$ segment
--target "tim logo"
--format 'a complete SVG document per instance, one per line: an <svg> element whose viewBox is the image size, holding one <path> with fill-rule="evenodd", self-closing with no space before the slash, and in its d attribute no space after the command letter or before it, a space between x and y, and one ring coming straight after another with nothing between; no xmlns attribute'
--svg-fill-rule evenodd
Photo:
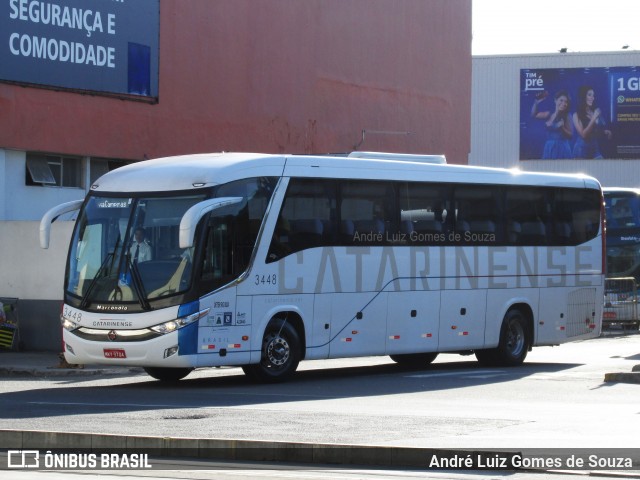
<svg viewBox="0 0 640 480"><path fill-rule="evenodd" d="M532 91L544 91L544 82L542 73L539 76L537 72L525 72L524 84L525 82L524 88L525 92Z"/></svg>
<svg viewBox="0 0 640 480"><path fill-rule="evenodd" d="M39 451L35 450L10 450L7 452L8 458L8 468L18 468L22 469L27 468L39 468L40 464L39 457Z"/></svg>

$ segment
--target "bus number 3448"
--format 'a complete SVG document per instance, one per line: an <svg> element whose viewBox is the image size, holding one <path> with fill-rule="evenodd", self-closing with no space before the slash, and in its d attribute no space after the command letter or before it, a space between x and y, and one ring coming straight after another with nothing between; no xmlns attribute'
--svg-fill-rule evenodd
<svg viewBox="0 0 640 480"><path fill-rule="evenodd" d="M264 284L272 285L276 285L277 283L277 276L276 274L273 274L269 275L255 275L255 282L254 280L255 285L266 285Z"/></svg>

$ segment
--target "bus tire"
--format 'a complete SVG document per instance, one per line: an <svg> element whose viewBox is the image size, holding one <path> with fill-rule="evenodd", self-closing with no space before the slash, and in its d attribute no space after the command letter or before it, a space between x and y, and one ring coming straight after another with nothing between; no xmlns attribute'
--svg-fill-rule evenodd
<svg viewBox="0 0 640 480"><path fill-rule="evenodd" d="M155 379L160 381L167 382L176 382L187 376L193 369L191 368L175 368L153 367L145 367L144 369L146 373Z"/></svg>
<svg viewBox="0 0 640 480"><path fill-rule="evenodd" d="M432 363L439 354L436 352L427 352L429 353L407 354L400 354L390 355L391 360L392 360L400 365L415 368L423 367Z"/></svg>
<svg viewBox="0 0 640 480"><path fill-rule="evenodd" d="M475 351L476 357L481 364L489 366L501 366L508 367L521 365L524 361L526 357L532 341L527 324L527 318L519 309L513 309L506 314L502 324L499 343L496 348Z"/></svg>
<svg viewBox="0 0 640 480"><path fill-rule="evenodd" d="M259 364L246 365L242 367L245 374L258 381L266 383L273 383L287 380L293 376L301 359L301 341L298 333L292 325L284 319L274 319L268 324L263 337L261 359Z"/></svg>

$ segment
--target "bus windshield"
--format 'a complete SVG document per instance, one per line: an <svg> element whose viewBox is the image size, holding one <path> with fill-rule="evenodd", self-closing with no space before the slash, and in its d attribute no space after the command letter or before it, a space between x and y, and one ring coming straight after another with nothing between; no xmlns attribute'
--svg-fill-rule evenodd
<svg viewBox="0 0 640 480"><path fill-rule="evenodd" d="M634 277L637 284L640 280L640 196L632 191L605 191L605 199L607 222L607 277L611 278L628 277Z"/></svg>
<svg viewBox="0 0 640 480"><path fill-rule="evenodd" d="M179 226L181 218L188 209L205 198L205 194L199 195L128 198L121 198L93 196L89 198L78 220L70 252L66 285L66 292L80 298L84 307L94 302L136 302L148 310L148 301L186 291L190 286L193 248L183 250L179 248Z"/></svg>
<svg viewBox="0 0 640 480"><path fill-rule="evenodd" d="M259 177L230 182L195 194L133 195L129 197L91 195L87 201L77 221L68 260L65 290L80 308L117 311L152 309L154 302L160 299L163 307L180 303L182 299L178 294L198 296L223 286L243 273L248 266L264 215L276 184L276 179L271 177ZM210 197L215 198L231 197L239 199L231 205L214 209L202 219L198 236L189 248L180 248L180 222L188 209ZM126 304L139 306L131 309Z"/></svg>

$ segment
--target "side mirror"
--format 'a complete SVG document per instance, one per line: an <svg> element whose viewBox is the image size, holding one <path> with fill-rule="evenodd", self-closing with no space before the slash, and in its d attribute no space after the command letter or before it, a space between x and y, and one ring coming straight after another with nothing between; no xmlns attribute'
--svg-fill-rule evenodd
<svg viewBox="0 0 640 480"><path fill-rule="evenodd" d="M84 200L77 200L65 203L64 203L54 207L45 213L41 220L39 229L40 247L46 250L49 246L51 225L60 215L80 209Z"/></svg>
<svg viewBox="0 0 640 480"><path fill-rule="evenodd" d="M219 208L239 203L243 201L243 197L221 197L202 201L188 209L183 216L180 223L179 232L179 247L183 249L192 247L194 239L196 227L200 219L209 212Z"/></svg>

